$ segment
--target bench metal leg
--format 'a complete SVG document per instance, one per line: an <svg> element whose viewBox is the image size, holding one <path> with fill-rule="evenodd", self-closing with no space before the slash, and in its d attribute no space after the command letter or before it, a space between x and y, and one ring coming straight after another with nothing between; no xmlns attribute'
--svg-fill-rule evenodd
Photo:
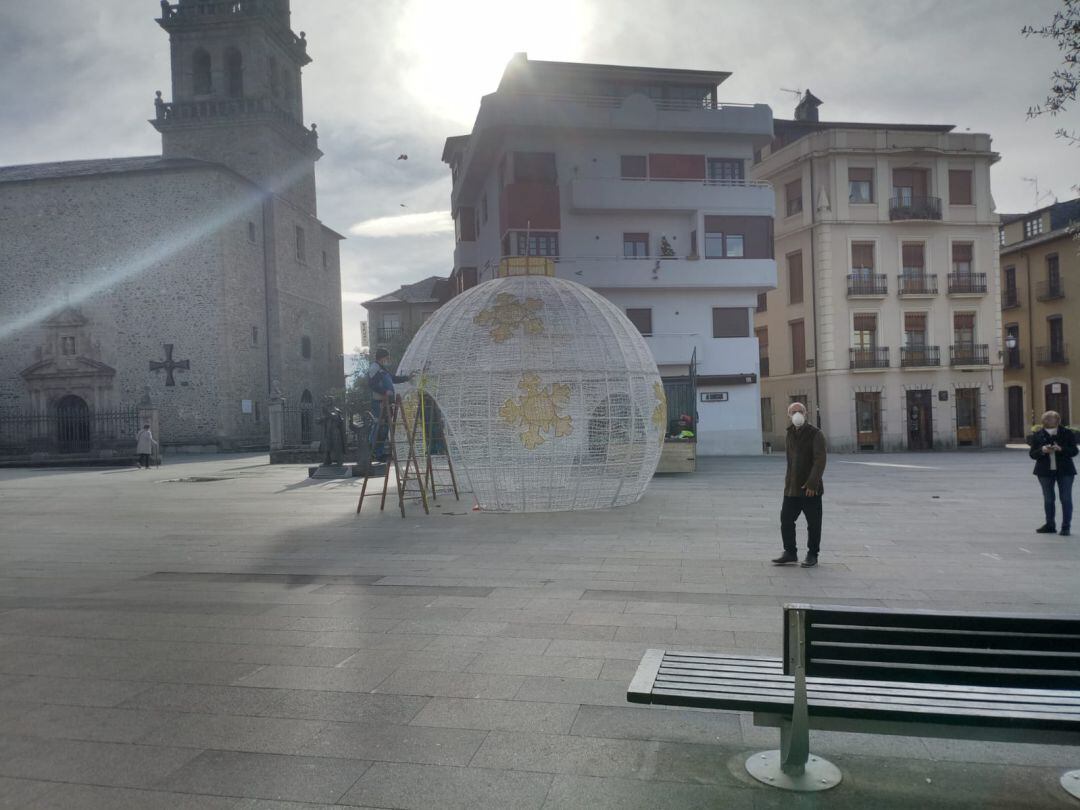
<svg viewBox="0 0 1080 810"><path fill-rule="evenodd" d="M802 611L789 611L789 632L795 648L791 651L794 676L793 710L791 720L781 722L781 749L757 753L747 760L746 767L751 776L766 784L793 791L805 792L826 790L839 784L842 778L839 769L828 761L809 754L809 721L804 658L805 636L805 618Z"/></svg>
<svg viewBox="0 0 1080 810"><path fill-rule="evenodd" d="M1065 773L1061 778L1060 782L1065 791L1074 797L1080 800L1080 770L1074 770Z"/></svg>

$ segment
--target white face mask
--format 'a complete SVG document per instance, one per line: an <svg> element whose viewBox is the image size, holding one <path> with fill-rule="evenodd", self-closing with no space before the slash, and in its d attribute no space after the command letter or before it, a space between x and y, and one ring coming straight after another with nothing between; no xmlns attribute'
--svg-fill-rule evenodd
<svg viewBox="0 0 1080 810"><path fill-rule="evenodd" d="M792 424L796 427L800 427L804 424L806 420L805 415L801 412L796 412L791 415L791 420Z"/></svg>
<svg viewBox="0 0 1080 810"><path fill-rule="evenodd" d="M1053 436L1057 435L1058 430L1057 426L1052 428L1046 428L1046 432L1050 435Z"/></svg>

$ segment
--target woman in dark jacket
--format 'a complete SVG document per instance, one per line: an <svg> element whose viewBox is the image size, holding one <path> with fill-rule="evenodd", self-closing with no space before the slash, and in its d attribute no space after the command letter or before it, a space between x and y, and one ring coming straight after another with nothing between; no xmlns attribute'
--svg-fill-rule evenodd
<svg viewBox="0 0 1080 810"><path fill-rule="evenodd" d="M1042 418L1042 427L1031 434L1028 439L1030 457L1036 461L1034 473L1038 478L1043 491L1045 516L1045 524L1035 531L1039 533L1052 533L1056 532L1055 515L1055 483L1059 492L1062 508L1061 536L1069 536L1072 513L1072 488L1076 470L1073 459L1078 453L1077 441L1074 433L1068 428L1060 425L1060 415L1054 411L1047 411Z"/></svg>

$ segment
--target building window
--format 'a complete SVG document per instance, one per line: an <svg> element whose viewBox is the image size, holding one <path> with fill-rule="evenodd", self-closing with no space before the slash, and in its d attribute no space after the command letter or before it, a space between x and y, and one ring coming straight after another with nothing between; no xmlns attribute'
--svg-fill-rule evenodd
<svg viewBox="0 0 1080 810"><path fill-rule="evenodd" d="M912 349L917 349L925 347L927 343L927 312L904 312L904 336L905 346Z"/></svg>
<svg viewBox="0 0 1080 810"><path fill-rule="evenodd" d="M1024 221L1024 231L1025 239L1033 237L1042 233L1042 217L1035 217Z"/></svg>
<svg viewBox="0 0 1080 810"><path fill-rule="evenodd" d="M649 256L648 237L648 233L623 233L623 245L624 257L629 258L646 258Z"/></svg>
<svg viewBox="0 0 1080 810"><path fill-rule="evenodd" d="M972 205L972 171L968 170L949 170L949 201L951 205Z"/></svg>
<svg viewBox="0 0 1080 810"><path fill-rule="evenodd" d="M555 183L557 178L555 157L554 153L540 152L515 152L513 162L515 182Z"/></svg>
<svg viewBox="0 0 1080 810"><path fill-rule="evenodd" d="M235 48L229 48L226 53L226 80L227 92L230 98L241 98L243 95L243 80L242 57L240 52Z"/></svg>
<svg viewBox="0 0 1080 810"><path fill-rule="evenodd" d="M760 376L764 378L769 376L769 354L768 347L769 343L768 330L766 326L755 329L755 335L758 341L759 347L759 362Z"/></svg>
<svg viewBox="0 0 1080 810"><path fill-rule="evenodd" d="M626 315L643 336L652 336L652 312L651 308L626 308Z"/></svg>
<svg viewBox="0 0 1080 810"><path fill-rule="evenodd" d="M789 323L791 343L792 363L792 374L805 372L806 368L806 353L804 320L797 320ZM792 401L803 401L805 400L795 399Z"/></svg>
<svg viewBox="0 0 1080 810"><path fill-rule="evenodd" d="M555 257L559 255L558 232L516 232L516 247L518 256L542 256Z"/></svg>
<svg viewBox="0 0 1080 810"><path fill-rule="evenodd" d="M743 258L745 254L745 244L744 235L740 233L726 233L714 229L718 226L708 224L708 217L705 235L705 258Z"/></svg>
<svg viewBox="0 0 1080 810"><path fill-rule="evenodd" d="M929 186L928 173L925 169L906 168L908 169L893 169L893 197L892 204L896 207L910 208L916 203L923 204L927 196L927 190Z"/></svg>
<svg viewBox="0 0 1080 810"><path fill-rule="evenodd" d="M787 255L789 299L790 304L802 303L804 299L802 258L801 251L797 251Z"/></svg>
<svg viewBox="0 0 1080 810"><path fill-rule="evenodd" d="M1059 259L1058 254L1051 254L1046 256L1047 279L1049 290L1056 290L1060 288L1061 282Z"/></svg>
<svg viewBox="0 0 1080 810"><path fill-rule="evenodd" d="M763 292L757 295L757 302L756 311L760 313L761 312L767 312L767 293Z"/></svg>
<svg viewBox="0 0 1080 810"><path fill-rule="evenodd" d="M849 203L874 203L873 186L874 169L870 168L849 168L848 172L849 186Z"/></svg>
<svg viewBox="0 0 1080 810"><path fill-rule="evenodd" d="M799 213L803 210L802 197L801 178L785 185L786 211L786 215L789 216Z"/></svg>
<svg viewBox="0 0 1080 810"><path fill-rule="evenodd" d="M456 236L457 242L464 242L475 241L477 228L476 221L476 213L474 207L460 207L455 220Z"/></svg>
<svg viewBox="0 0 1080 810"><path fill-rule="evenodd" d="M750 337L749 310L744 307L722 307L712 309L713 329L713 338Z"/></svg>
<svg viewBox="0 0 1080 810"><path fill-rule="evenodd" d="M870 282L874 273L875 263L874 250L875 246L873 242L853 242L851 248L851 272L858 280Z"/></svg>
<svg viewBox="0 0 1080 810"><path fill-rule="evenodd" d="M488 222L488 197L486 193L482 196L481 205L481 215L482 223L485 224Z"/></svg>
<svg viewBox="0 0 1080 810"><path fill-rule="evenodd" d="M321 253L322 267L324 270L328 269L329 264L327 251L323 250Z"/></svg>
<svg viewBox="0 0 1080 810"><path fill-rule="evenodd" d="M709 182L714 184L739 183L745 179L744 172L744 162L740 159L718 158L707 158L707 178Z"/></svg>
<svg viewBox="0 0 1080 810"><path fill-rule="evenodd" d="M254 243L256 242L256 227L254 222L250 221L247 224L247 233L249 242Z"/></svg>
<svg viewBox="0 0 1080 810"><path fill-rule="evenodd" d="M761 398L760 402L762 429L763 434L770 434L774 432L773 411L771 398Z"/></svg>
<svg viewBox="0 0 1080 810"><path fill-rule="evenodd" d="M251 340L253 346L257 346L259 337L259 330L257 326L251 326Z"/></svg>
<svg viewBox="0 0 1080 810"><path fill-rule="evenodd" d="M953 315L954 335L954 344L958 346L971 347L975 344L975 312L958 312Z"/></svg>
<svg viewBox="0 0 1080 810"><path fill-rule="evenodd" d="M208 52L200 48L194 51L192 58L193 82L193 95L209 95L212 91L212 81L211 58Z"/></svg>
<svg viewBox="0 0 1080 810"><path fill-rule="evenodd" d="M970 275L972 271L973 253L973 243L953 243L952 248L952 255L953 273L960 275Z"/></svg>
<svg viewBox="0 0 1080 810"><path fill-rule="evenodd" d="M624 179L643 179L647 178L647 157L643 155L624 155L620 157L621 171L621 177Z"/></svg>
<svg viewBox="0 0 1080 810"><path fill-rule="evenodd" d="M901 251L902 253L902 263L903 273L906 278L922 278L925 274L924 243L903 243Z"/></svg>
<svg viewBox="0 0 1080 810"><path fill-rule="evenodd" d="M1004 246L1006 243L1006 233L1004 227L999 227L999 245Z"/></svg>
<svg viewBox="0 0 1080 810"><path fill-rule="evenodd" d="M856 313L853 317L853 348L862 352L871 352L876 348L877 316L873 313Z"/></svg>
<svg viewBox="0 0 1080 810"><path fill-rule="evenodd" d="M305 233L303 228L297 225L295 229L296 249L296 256L297 260L303 262L306 258L306 254Z"/></svg>
<svg viewBox="0 0 1080 810"><path fill-rule="evenodd" d="M310 359L312 354L311 339L307 335L301 337L301 354L304 359Z"/></svg>

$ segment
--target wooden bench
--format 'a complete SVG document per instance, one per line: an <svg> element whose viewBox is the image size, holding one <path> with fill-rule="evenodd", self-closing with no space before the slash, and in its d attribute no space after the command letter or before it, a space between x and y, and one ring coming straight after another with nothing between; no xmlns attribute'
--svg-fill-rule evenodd
<svg viewBox="0 0 1080 810"><path fill-rule="evenodd" d="M754 712L754 725L780 728L781 749L751 755L746 769L761 782L790 790L823 790L839 784L842 775L834 765L809 753L809 729L865 733L1029 743L1080 745L1080 617L881 609L793 604L784 607L784 659L720 654L648 650L627 692L629 702ZM1080 772L1065 773L1060 782L1068 792L1080 799Z"/></svg>

